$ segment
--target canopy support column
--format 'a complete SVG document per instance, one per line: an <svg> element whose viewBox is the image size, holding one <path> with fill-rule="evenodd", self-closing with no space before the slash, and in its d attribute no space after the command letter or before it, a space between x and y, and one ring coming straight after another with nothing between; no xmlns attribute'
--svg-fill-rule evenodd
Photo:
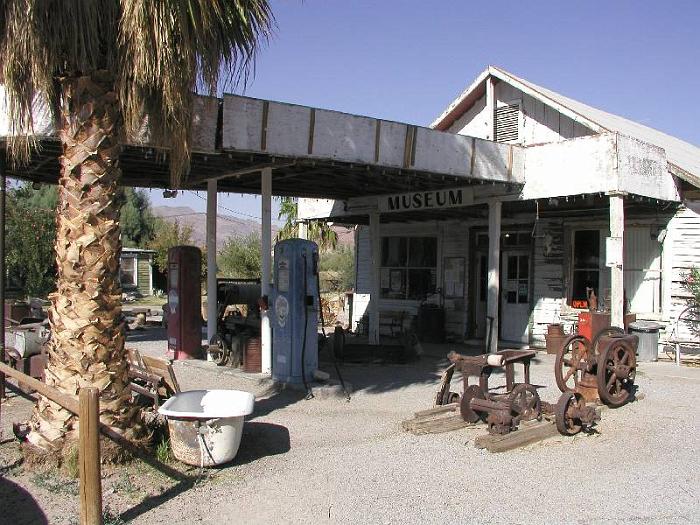
<svg viewBox="0 0 700 525"><path fill-rule="evenodd" d="M623 266L624 250L623 246L624 230L624 196L617 194L609 195L610 231L612 242L608 244L615 247L616 254L605 254L610 263L616 263L611 266L611 303L610 307L611 317L611 326L624 328L624 271Z"/></svg>
<svg viewBox="0 0 700 525"><path fill-rule="evenodd" d="M369 306L369 319L368 334L369 344L379 345L379 310L380 288L380 259L381 255L380 216L379 212L371 212L369 216L370 241L371 253L371 288Z"/></svg>
<svg viewBox="0 0 700 525"><path fill-rule="evenodd" d="M218 312L216 252L217 236L217 180L209 180L207 183L207 205L206 228L207 270L207 340L210 342L217 332L217 320ZM206 359L211 360L211 356L208 354Z"/></svg>
<svg viewBox="0 0 700 525"><path fill-rule="evenodd" d="M488 352L496 352L498 348L499 328L499 280L501 221L502 203L499 201L491 201L489 204L488 227L489 240L488 273L487 313L486 332L486 347Z"/></svg>
<svg viewBox="0 0 700 525"><path fill-rule="evenodd" d="M261 205L262 209L261 234L261 293L263 297L270 297L270 287L272 262L271 227L271 205L272 183L272 168L264 168L261 173ZM272 374L272 336L269 311L264 309L261 313L261 328L262 374Z"/></svg>
<svg viewBox="0 0 700 525"><path fill-rule="evenodd" d="M302 239L308 240L308 224L304 221L302 221L298 223L298 236L301 240Z"/></svg>

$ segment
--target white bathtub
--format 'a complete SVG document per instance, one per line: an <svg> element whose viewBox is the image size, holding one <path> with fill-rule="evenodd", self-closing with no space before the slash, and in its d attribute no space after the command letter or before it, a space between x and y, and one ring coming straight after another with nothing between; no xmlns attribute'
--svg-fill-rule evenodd
<svg viewBox="0 0 700 525"><path fill-rule="evenodd" d="M179 393L171 397L159 409L159 413L167 417L171 447L176 458L185 463L193 465L213 466L229 462L236 456L241 440L245 416L252 413L255 399L252 393L236 390L194 390Z"/></svg>

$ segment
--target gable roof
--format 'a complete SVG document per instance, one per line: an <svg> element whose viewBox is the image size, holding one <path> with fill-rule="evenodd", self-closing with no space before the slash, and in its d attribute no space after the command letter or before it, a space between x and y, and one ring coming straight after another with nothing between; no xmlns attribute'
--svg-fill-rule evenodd
<svg viewBox="0 0 700 525"><path fill-rule="evenodd" d="M498 67L489 66L463 93L459 95L431 125L434 129L447 130L485 91L485 80L490 76L509 84L596 132L617 132L665 149L669 172L696 186L700 186L700 148L680 139L622 117L602 111L520 78Z"/></svg>

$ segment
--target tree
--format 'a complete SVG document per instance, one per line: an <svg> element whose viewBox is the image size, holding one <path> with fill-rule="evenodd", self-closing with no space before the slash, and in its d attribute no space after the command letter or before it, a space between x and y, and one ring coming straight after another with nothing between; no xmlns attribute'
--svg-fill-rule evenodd
<svg viewBox="0 0 700 525"><path fill-rule="evenodd" d="M10 190L7 195L6 222L6 265L8 286L15 287L32 296L44 297L55 288L56 271L54 246L55 238L55 204L58 196L54 186L43 185L36 189L25 183Z"/></svg>
<svg viewBox="0 0 700 525"><path fill-rule="evenodd" d="M299 236L298 212L298 199L290 197L282 197L280 200L280 210L278 214L278 219L284 218L285 222L284 226L280 229L277 235L277 241L290 238L295 238ZM337 245L337 234L330 226L328 222L316 220L307 222L308 233L307 237L318 244L320 251L326 251L335 249Z"/></svg>
<svg viewBox="0 0 700 525"><path fill-rule="evenodd" d="M355 274L355 253L353 248L342 245L334 250L322 253L320 257L320 267L322 280L325 280L327 286L336 291L346 291L354 288Z"/></svg>
<svg viewBox="0 0 700 525"><path fill-rule="evenodd" d="M155 227L155 219L151 211L150 205L150 201L146 192L135 188L125 187L119 189L120 202L122 202L120 214L120 223L122 234L122 245L129 247L145 248L154 235Z"/></svg>
<svg viewBox="0 0 700 525"><path fill-rule="evenodd" d="M154 222L154 235L151 241L147 245L148 248L157 251L153 261L160 272L166 272L168 261L168 252L170 248L180 245L191 245L193 228L188 224L180 224L177 220L169 222L161 218L156 218Z"/></svg>
<svg viewBox="0 0 700 525"><path fill-rule="evenodd" d="M219 252L217 258L217 266L222 276L226 277L241 278L260 278L262 273L261 250L261 240L259 234L255 233L251 233L246 236L236 236L228 238Z"/></svg>
<svg viewBox="0 0 700 525"><path fill-rule="evenodd" d="M56 245L57 267L57 292L51 295L50 319L52 334L46 377L48 385L72 396L83 386L99 387L102 422L127 430L134 425L125 355L119 278L120 218L117 194L121 171L118 161L124 138L140 129L147 114L150 137L156 144L167 148L172 187L178 187L189 166L189 140L193 106L192 91L198 87L214 94L222 74L227 79L245 78L261 37L267 36L273 19L266 0L119 1L65 0L7 0L0 5L0 74L5 84L12 136L8 145L14 162L28 158L32 144L32 108L36 95L44 95L55 112L61 146ZM64 452L66 443L77 439L76 417L41 397L34 412L29 441L43 448Z"/></svg>

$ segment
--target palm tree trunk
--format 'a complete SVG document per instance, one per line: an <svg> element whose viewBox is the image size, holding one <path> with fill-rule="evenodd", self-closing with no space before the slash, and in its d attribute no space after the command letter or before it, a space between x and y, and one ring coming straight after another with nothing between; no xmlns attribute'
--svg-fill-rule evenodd
<svg viewBox="0 0 700 525"><path fill-rule="evenodd" d="M111 76L105 72L62 78L60 84L62 98L60 138L62 145L61 168L57 214L56 255L58 273L57 291L50 296L51 304L49 318L52 333L46 372L46 383L64 393L75 395L81 387L94 386L100 390L100 409L102 422L124 428L133 414L128 404L129 394L124 345L124 326L121 316L121 291L119 279L119 259L121 248L118 205L116 195L121 172L118 161L121 148L121 116ZM68 443L77 439L77 419L64 409L42 397L35 408L29 441L42 448L60 450Z"/></svg>

